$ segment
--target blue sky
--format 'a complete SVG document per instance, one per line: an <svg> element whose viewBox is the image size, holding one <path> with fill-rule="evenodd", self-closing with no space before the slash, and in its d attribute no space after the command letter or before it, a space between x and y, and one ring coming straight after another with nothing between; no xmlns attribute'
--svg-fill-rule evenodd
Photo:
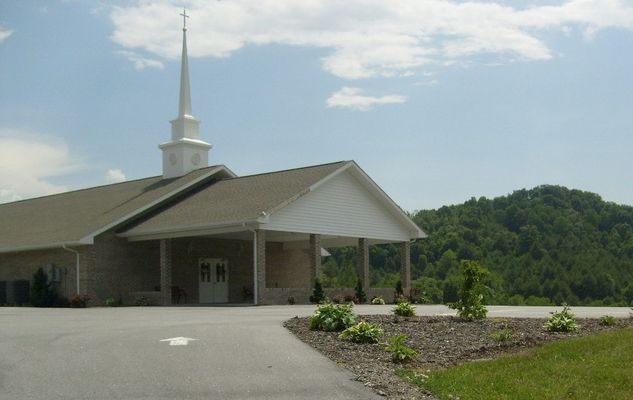
<svg viewBox="0 0 633 400"><path fill-rule="evenodd" d="M493 197L542 184L556 184L596 192L608 200L633 205L633 1L599 0L544 1L490 1L396 0L303 1L263 0L99 2L91 1L0 1L0 202L161 174L161 154L156 145L169 140L170 122L177 114L182 6L189 9L188 32L193 113L201 122L201 137L212 145L210 164L224 164L240 175L353 159L404 209L413 210L463 202L473 196Z"/></svg>

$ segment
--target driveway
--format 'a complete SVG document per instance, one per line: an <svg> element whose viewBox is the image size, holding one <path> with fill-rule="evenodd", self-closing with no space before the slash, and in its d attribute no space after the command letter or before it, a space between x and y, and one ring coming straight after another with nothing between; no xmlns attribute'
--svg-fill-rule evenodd
<svg viewBox="0 0 633 400"><path fill-rule="evenodd" d="M295 316L309 316L315 306L264 306L260 307L143 307L68 309L0 308L0 399L298 399L370 399L379 398L361 384L348 372L295 338L281 326L282 321ZM490 307L490 316L512 316L545 317L556 307ZM579 316L599 316L607 314L628 318L629 308L578 308L572 309ZM418 306L418 315L454 314L444 306ZM359 314L389 313L393 306L356 306ZM183 344L186 340L160 341L180 337L196 339Z"/></svg>

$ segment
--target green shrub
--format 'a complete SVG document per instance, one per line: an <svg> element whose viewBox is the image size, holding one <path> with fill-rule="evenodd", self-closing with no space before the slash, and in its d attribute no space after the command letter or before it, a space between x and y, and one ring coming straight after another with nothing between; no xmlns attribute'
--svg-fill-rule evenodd
<svg viewBox="0 0 633 400"><path fill-rule="evenodd" d="M135 303L136 306L149 306L150 302L148 298L145 296L138 296L140 297L136 298Z"/></svg>
<svg viewBox="0 0 633 400"><path fill-rule="evenodd" d="M357 301L361 304L366 302L367 300L367 296L363 289L363 287L361 279L358 279L355 291Z"/></svg>
<svg viewBox="0 0 633 400"><path fill-rule="evenodd" d="M412 317L415 316L415 307L413 306L409 303L405 301L397 304L396 305L393 310L393 313L398 316L408 317Z"/></svg>
<svg viewBox="0 0 633 400"><path fill-rule="evenodd" d="M406 362L414 358L418 355L417 351L407 346L405 343L408 337L405 335L397 335L399 336L392 337L388 339L388 344L385 348L386 351L392 353L392 361L399 363Z"/></svg>
<svg viewBox="0 0 633 400"><path fill-rule="evenodd" d="M614 326L616 323L616 318L613 316L607 315L603 315L605 316L600 317L599 322L600 325L605 326Z"/></svg>
<svg viewBox="0 0 633 400"><path fill-rule="evenodd" d="M70 299L69 304L70 302L70 307L75 308L86 308L90 298L88 295L82 294L77 294Z"/></svg>
<svg viewBox="0 0 633 400"><path fill-rule="evenodd" d="M384 330L379 327L379 326L362 321L357 324L352 326L351 326L343 331L339 336L339 338L352 341L352 342L364 344L365 343L377 343L380 337L384 336Z"/></svg>
<svg viewBox="0 0 633 400"><path fill-rule="evenodd" d="M293 296L289 296L287 300L287 303L290 305L294 305L296 302L295 298Z"/></svg>
<svg viewBox="0 0 633 400"><path fill-rule="evenodd" d="M404 302L408 302L408 298L406 296L402 295L395 295L394 298L394 304L398 304Z"/></svg>
<svg viewBox="0 0 633 400"><path fill-rule="evenodd" d="M382 297L378 296L379 297L374 297L371 302L372 304L377 305L384 305L385 303L384 299Z"/></svg>
<svg viewBox="0 0 633 400"><path fill-rule="evenodd" d="M494 332L491 335L494 340L499 343L504 343L510 341L512 338L512 331L509 327L504 327L504 328Z"/></svg>
<svg viewBox="0 0 633 400"><path fill-rule="evenodd" d="M463 283L459 293L459 297L457 302L448 304L449 307L457 310L458 315L463 319L472 320L485 318L487 313L487 309L483 303L483 286L480 281L489 273L486 269L482 267L475 261L466 260L462 262Z"/></svg>
<svg viewBox="0 0 633 400"><path fill-rule="evenodd" d="M415 304L427 304L431 303L431 301L422 290L423 289L417 288L412 288L410 291L409 299L410 303Z"/></svg>
<svg viewBox="0 0 633 400"><path fill-rule="evenodd" d="M53 287L48 282L48 277L41 267L34 274L32 284L30 291L30 302L33 307L49 307L55 304L56 294Z"/></svg>
<svg viewBox="0 0 633 400"><path fill-rule="evenodd" d="M322 285L319 279L316 279L315 281L313 293L309 298L310 302L318 304L322 303L326 298L323 290Z"/></svg>
<svg viewBox="0 0 633 400"><path fill-rule="evenodd" d="M119 302L113 298L107 298L105 301L105 305L111 307L115 307L119 305Z"/></svg>
<svg viewBox="0 0 633 400"><path fill-rule="evenodd" d="M396 284L395 286L394 301L395 304L399 303L401 300L399 299L405 298L403 289L402 284L403 283L399 280Z"/></svg>
<svg viewBox="0 0 633 400"><path fill-rule="evenodd" d="M310 318L309 323L310 330L337 331L343 330L353 325L356 321L356 317L353 312L353 303L345 304L336 304L326 303L319 306L315 312Z"/></svg>
<svg viewBox="0 0 633 400"><path fill-rule="evenodd" d="M343 303L358 303L358 300L355 295L348 294L343 296Z"/></svg>
<svg viewBox="0 0 633 400"><path fill-rule="evenodd" d="M559 312L551 312L552 315L544 326L548 331L553 332L572 332L577 331L578 327L576 323L574 314L570 312L570 307L566 304L563 305L563 310Z"/></svg>

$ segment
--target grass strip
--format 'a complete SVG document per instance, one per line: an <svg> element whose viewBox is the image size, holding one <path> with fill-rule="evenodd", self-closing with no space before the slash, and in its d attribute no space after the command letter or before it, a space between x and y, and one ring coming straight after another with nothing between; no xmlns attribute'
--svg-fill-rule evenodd
<svg viewBox="0 0 633 400"><path fill-rule="evenodd" d="M615 331L554 342L515 355L505 356L489 361L476 361L443 370L429 371L406 369L397 372L401 377L432 392L441 399L477 400L504 399L521 400L546 399L633 399L633 329L623 329Z"/></svg>

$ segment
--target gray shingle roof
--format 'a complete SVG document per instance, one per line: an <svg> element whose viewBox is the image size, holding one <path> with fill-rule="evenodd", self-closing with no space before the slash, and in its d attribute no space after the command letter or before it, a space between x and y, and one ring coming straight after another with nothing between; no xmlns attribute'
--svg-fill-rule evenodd
<svg viewBox="0 0 633 400"><path fill-rule="evenodd" d="M121 222L133 214L171 195L199 182L208 180L215 176L225 177L231 174L222 165L200 169L178 178L164 180L159 176L109 185L96 187L10 203L0 204L0 251L8 251L20 249L49 247L55 245L76 243L87 236L111 224Z"/></svg>
<svg viewBox="0 0 633 400"><path fill-rule="evenodd" d="M268 173L221 180L173 205L125 232L126 236L149 234L168 231L180 227L203 227L215 225L253 221L261 216L262 211L268 213L283 205L306 192L313 185L347 164L347 160L334 163Z"/></svg>

